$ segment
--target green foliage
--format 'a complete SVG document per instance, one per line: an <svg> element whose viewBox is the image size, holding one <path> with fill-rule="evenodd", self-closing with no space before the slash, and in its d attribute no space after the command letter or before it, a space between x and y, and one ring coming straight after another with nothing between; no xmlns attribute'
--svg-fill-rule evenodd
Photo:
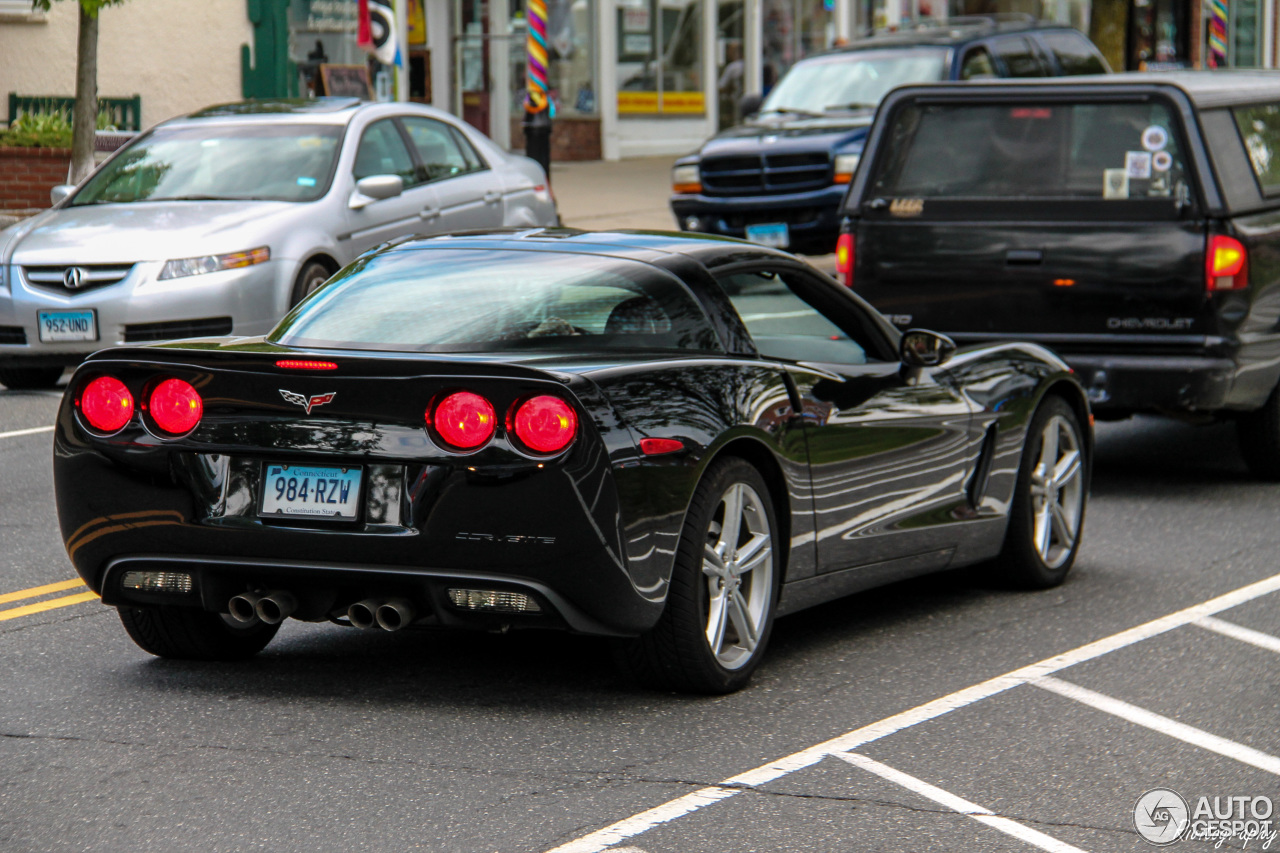
<svg viewBox="0 0 1280 853"><path fill-rule="evenodd" d="M23 112L11 124L7 131L0 131L0 146L66 148L71 147L73 134L70 117L63 110L46 108L38 112ZM111 123L109 114L105 109L98 113L96 125L98 130L112 130L116 129Z"/></svg>
<svg viewBox="0 0 1280 853"><path fill-rule="evenodd" d="M126 0L78 0L82 8L92 17L96 17L99 11L106 6L118 5ZM32 0L32 8L44 11L49 11L51 6L51 0Z"/></svg>

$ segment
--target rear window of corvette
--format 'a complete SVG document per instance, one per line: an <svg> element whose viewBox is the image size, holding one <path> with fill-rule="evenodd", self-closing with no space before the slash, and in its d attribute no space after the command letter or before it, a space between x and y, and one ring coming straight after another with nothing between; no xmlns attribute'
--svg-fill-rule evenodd
<svg viewBox="0 0 1280 853"><path fill-rule="evenodd" d="M660 349L722 350L717 337L700 305L681 281L666 272L642 263L589 255L518 250L432 249L391 252L359 259L283 319L269 338L276 343L311 347L416 352L474 352L519 350Z"/></svg>

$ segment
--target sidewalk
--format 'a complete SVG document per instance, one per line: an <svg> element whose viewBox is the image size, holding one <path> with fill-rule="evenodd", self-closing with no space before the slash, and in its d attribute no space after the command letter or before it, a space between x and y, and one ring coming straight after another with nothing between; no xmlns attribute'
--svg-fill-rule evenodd
<svg viewBox="0 0 1280 853"><path fill-rule="evenodd" d="M586 230L619 228L655 230L678 230L668 202L671 190L670 173L675 157L654 157L614 161L552 162L552 187L564 225ZM817 268L831 275L835 275L835 258L833 254L803 257Z"/></svg>
<svg viewBox="0 0 1280 853"><path fill-rule="evenodd" d="M653 157L612 161L552 162L552 187L563 223L567 226L590 230L618 228L673 230L677 227L667 202L671 191L670 174L675 157Z"/></svg>

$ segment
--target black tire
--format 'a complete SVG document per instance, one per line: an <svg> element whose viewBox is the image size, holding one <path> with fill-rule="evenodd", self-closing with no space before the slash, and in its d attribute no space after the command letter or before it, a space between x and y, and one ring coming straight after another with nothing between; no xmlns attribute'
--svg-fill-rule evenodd
<svg viewBox="0 0 1280 853"><path fill-rule="evenodd" d="M1237 433L1243 457L1252 473L1259 478L1271 481L1280 481L1280 388L1276 388L1260 409L1240 416L1237 422Z"/></svg>
<svg viewBox="0 0 1280 853"><path fill-rule="evenodd" d="M290 307L295 306L311 293L319 287L333 274L329 266L322 262L313 260L304 265L297 277L291 295Z"/></svg>
<svg viewBox="0 0 1280 853"><path fill-rule="evenodd" d="M618 663L637 681L654 688L706 694L727 694L746 685L765 651L772 628L782 566L777 521L767 485L758 471L743 459L725 458L712 464L697 487L686 516L663 614L653 629L638 638L617 643ZM739 527L730 560L710 559L708 550L724 557L728 536L724 522L732 491L740 502ZM719 613L719 647L713 651L710 637L715 613ZM748 635L753 627L757 638L753 646ZM715 599L721 603L718 610L711 609Z"/></svg>
<svg viewBox="0 0 1280 853"><path fill-rule="evenodd" d="M229 617L192 607L161 606L145 608L122 606L117 609L121 620L129 635L140 648L156 656L173 659L219 661L241 660L257 654L270 642L280 628L279 624L271 625L258 621L245 625L231 621Z"/></svg>
<svg viewBox="0 0 1280 853"><path fill-rule="evenodd" d="M1044 399L1029 424L1010 510L1009 523L1003 548L993 567L997 579L1016 587L1028 589L1044 589L1062 584L1072 567L1080 545L1088 497L1091 468L1090 450L1076 412L1061 397L1049 396ZM1055 470L1062 472L1047 478L1047 450L1053 455ZM1052 431L1055 444L1046 449L1046 440ZM1073 468L1067 461L1073 452L1077 461ZM1062 513L1055 525L1055 505Z"/></svg>
<svg viewBox="0 0 1280 853"><path fill-rule="evenodd" d="M48 389L55 387L64 372L64 368L60 366L51 367L10 367L0 368L0 383L12 390L25 390Z"/></svg>

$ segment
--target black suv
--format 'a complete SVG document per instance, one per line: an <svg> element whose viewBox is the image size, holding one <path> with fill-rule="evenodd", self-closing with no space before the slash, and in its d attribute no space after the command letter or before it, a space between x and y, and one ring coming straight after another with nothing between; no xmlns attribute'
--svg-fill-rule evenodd
<svg viewBox="0 0 1280 853"><path fill-rule="evenodd" d="M724 132L706 142L698 153L679 159L674 167L671 206L680 229L739 237L795 251L826 254L832 251L839 229L838 206L859 160L872 116L880 100L894 87L906 83L1005 77L1042 77L1104 73L1109 70L1101 54L1081 32L1065 27L1039 24L1024 16L956 17L939 26L878 36L796 63L769 92L757 114L744 125Z"/></svg>
<svg viewBox="0 0 1280 853"><path fill-rule="evenodd" d="M959 341L1029 340L1051 346L1076 370L1100 419L1153 411L1201 420L1235 418L1247 463L1263 477L1280 479L1280 111L1280 74L1262 72L1218 71L1100 77L1086 80L914 86L897 90L885 100L868 140L864 162L845 200L837 263L849 284L901 327L924 326L946 332Z"/></svg>

